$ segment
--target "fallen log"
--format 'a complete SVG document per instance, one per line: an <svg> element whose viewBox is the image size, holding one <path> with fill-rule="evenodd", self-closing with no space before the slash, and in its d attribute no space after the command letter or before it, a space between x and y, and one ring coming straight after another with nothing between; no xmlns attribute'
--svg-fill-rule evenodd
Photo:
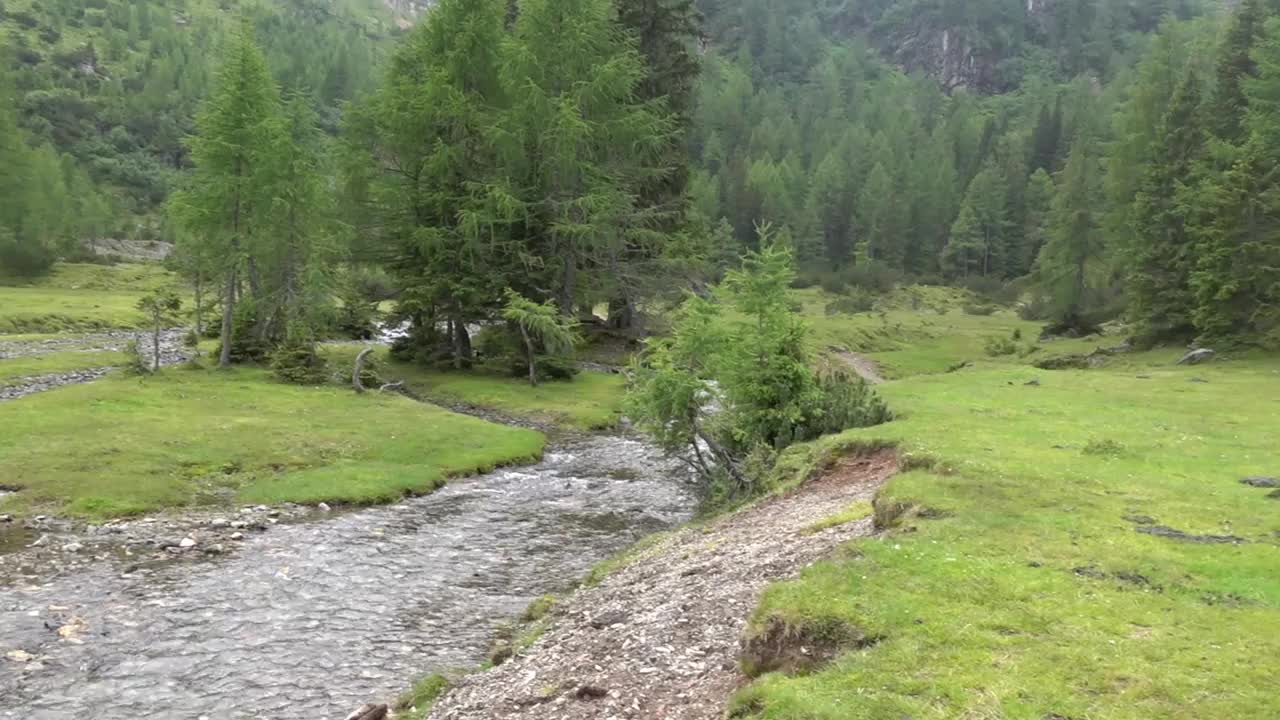
<svg viewBox="0 0 1280 720"><path fill-rule="evenodd" d="M363 384L361 378L366 360L369 354L373 353L373 348L369 347L364 349L357 355L354 366L352 378L352 383L354 390L358 393L364 393L366 389Z"/></svg>

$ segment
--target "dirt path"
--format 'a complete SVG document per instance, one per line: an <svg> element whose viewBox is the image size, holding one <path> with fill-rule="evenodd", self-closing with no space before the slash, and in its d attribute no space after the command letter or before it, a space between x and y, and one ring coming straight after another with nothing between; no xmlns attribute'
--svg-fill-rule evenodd
<svg viewBox="0 0 1280 720"><path fill-rule="evenodd" d="M831 347L830 351L833 356L845 364L868 383L873 384L879 384L885 382L885 378L880 373L878 365L872 360L861 355L841 348Z"/></svg>
<svg viewBox="0 0 1280 720"><path fill-rule="evenodd" d="M563 604L550 630L523 654L490 671L466 677L432 709L432 720L494 719L553 720L622 719L685 720L721 718L729 695L746 680L736 667L742 632L764 586L790 576L847 540L872 533L870 518L811 533L803 532L814 523L842 511L855 501L868 500L897 467L890 452L869 457L843 459L830 474L787 496L773 499L704 528L686 528L642 553L640 557L593 588L580 591Z"/></svg>

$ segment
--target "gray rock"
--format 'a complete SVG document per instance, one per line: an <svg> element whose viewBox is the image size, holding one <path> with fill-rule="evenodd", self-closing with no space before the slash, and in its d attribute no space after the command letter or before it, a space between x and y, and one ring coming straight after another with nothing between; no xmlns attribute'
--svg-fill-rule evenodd
<svg viewBox="0 0 1280 720"><path fill-rule="evenodd" d="M64 552L77 553L84 549L84 545L80 543L76 542L72 542L65 545L61 548Z"/></svg>
<svg viewBox="0 0 1280 720"><path fill-rule="evenodd" d="M197 541L190 537L185 537L179 542L178 547L182 549L188 549L197 546Z"/></svg>
<svg viewBox="0 0 1280 720"><path fill-rule="evenodd" d="M324 502L320 502L316 508L322 512L330 512L331 508L328 504Z"/></svg>
<svg viewBox="0 0 1280 720"><path fill-rule="evenodd" d="M240 532L235 532L231 534L230 539L236 541L243 540L244 534Z"/></svg>
<svg viewBox="0 0 1280 720"><path fill-rule="evenodd" d="M229 521L224 518L215 518L210 522L210 526L214 528L220 528L228 526Z"/></svg>
<svg viewBox="0 0 1280 720"><path fill-rule="evenodd" d="M1201 348L1189 352L1182 357L1177 363L1179 365L1196 365L1213 359L1216 355L1214 350L1206 348Z"/></svg>
<svg viewBox="0 0 1280 720"><path fill-rule="evenodd" d="M1280 488L1280 479L1272 477L1258 476L1252 476L1241 479L1241 483L1249 486L1261 488Z"/></svg>

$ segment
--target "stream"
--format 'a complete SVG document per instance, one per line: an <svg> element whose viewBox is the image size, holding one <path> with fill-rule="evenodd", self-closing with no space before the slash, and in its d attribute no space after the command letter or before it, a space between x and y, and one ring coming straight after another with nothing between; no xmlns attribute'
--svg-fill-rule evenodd
<svg viewBox="0 0 1280 720"><path fill-rule="evenodd" d="M50 568L46 576L0 576L0 718L120 720L138 718L219 719L341 718L363 702L392 699L422 673L471 668L483 659L496 628L518 616L536 596L567 589L595 563L644 535L688 520L696 503L684 471L645 443L623 437L590 435L549 450L540 464L455 481L432 494L391 505L330 514L320 519L281 524L249 537L230 554L140 567L111 559L71 570Z"/></svg>

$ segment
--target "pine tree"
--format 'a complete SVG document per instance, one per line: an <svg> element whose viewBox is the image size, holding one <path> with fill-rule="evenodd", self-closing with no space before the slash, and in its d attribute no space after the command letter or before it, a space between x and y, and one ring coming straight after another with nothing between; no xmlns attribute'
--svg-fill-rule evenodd
<svg viewBox="0 0 1280 720"><path fill-rule="evenodd" d="M854 241L853 216L850 206L850 200L853 196L852 178L849 172L850 162L838 147L831 152L818 164L811 181L806 207L815 234L821 238L823 254L830 266L838 268L851 261ZM809 259L801 257L802 262Z"/></svg>
<svg viewBox="0 0 1280 720"><path fill-rule="evenodd" d="M1194 176L1204 150L1204 130L1199 116L1201 99L1198 78L1190 71L1184 77L1162 122L1152 152L1153 157L1134 203L1134 236L1127 286L1131 299L1131 313L1141 326L1143 336L1152 341L1180 341L1189 339L1195 334L1192 319L1195 304L1190 284L1195 255L1189 230L1191 199L1197 188Z"/></svg>
<svg viewBox="0 0 1280 720"><path fill-rule="evenodd" d="M1002 277L1005 273L1009 224L1007 206L1007 190L1002 174L992 163L988 163L970 183L958 218L952 230L952 236L943 253L942 262L945 271L954 276L966 276L974 275Z"/></svg>
<svg viewBox="0 0 1280 720"><path fill-rule="evenodd" d="M451 328L447 343L456 368L471 363L471 348L466 326L499 308L515 256L508 224L486 220L488 203L477 187L499 175L499 158L493 147L509 140L491 134L506 100L499 79L500 47L504 33L505 5L501 0L445 0L437 5L393 58L384 87L364 113L373 137L364 157L372 167L373 224L382 229L389 266L403 287L398 309L414 321L416 338L429 343L441 321ZM351 136L359 143L367 135L357 129Z"/></svg>
<svg viewBox="0 0 1280 720"><path fill-rule="evenodd" d="M1267 342L1276 342L1275 330L1280 327L1280 221L1280 182L1275 177L1275 169L1280 162L1280 19L1267 24L1267 34L1254 53L1259 77L1244 81L1247 139L1236 162L1225 173L1207 178L1198 191L1207 199L1208 218L1198 228L1195 251L1198 261L1191 280L1197 303L1193 322L1204 340L1212 342L1272 333Z"/></svg>
<svg viewBox="0 0 1280 720"><path fill-rule="evenodd" d="M1231 18L1227 35L1219 49L1215 89L1211 102L1211 113L1212 129L1216 137L1231 144L1238 144L1244 139L1247 102L1244 86L1247 79L1255 76L1257 68L1252 55L1253 48L1263 31L1263 24L1266 18L1263 0L1243 0Z"/></svg>
<svg viewBox="0 0 1280 720"><path fill-rule="evenodd" d="M279 96L248 22L242 20L219 70L214 93L204 104L197 120L198 133L188 141L195 167L187 187L172 199L172 211L187 232L212 248L210 256L216 258L217 270L224 277L220 367L231 363L232 323L244 268L251 286L255 284L254 269L246 255L271 204L267 159L278 136Z"/></svg>
<svg viewBox="0 0 1280 720"><path fill-rule="evenodd" d="M1096 189L1097 177L1096 160L1089 155L1088 139L1078 138L1073 144L1063 171L1052 209L1049 236L1037 259L1036 275L1041 287L1048 295L1053 328L1064 331L1085 331L1092 328L1087 316L1091 297L1090 266L1102 255L1096 219Z"/></svg>
<svg viewBox="0 0 1280 720"><path fill-rule="evenodd" d="M543 259L561 313L571 316L583 300L615 297L620 285L629 281L628 249L661 241L661 235L650 230L655 212L636 203L640 188L668 171L663 162L677 124L662 103L640 99L637 90L648 72L632 40L618 24L614 7L606 0L526 0L504 50L502 86L513 102L500 122L507 178L489 188L491 197L500 198L498 219L523 222L528 254Z"/></svg>
<svg viewBox="0 0 1280 720"><path fill-rule="evenodd" d="M1024 196L1025 210L1020 240L1013 245L1012 270L1011 274L1015 277L1020 277L1030 272L1040 251L1047 239L1051 209L1054 201L1055 188L1052 179L1044 169L1037 169L1028 180Z"/></svg>

